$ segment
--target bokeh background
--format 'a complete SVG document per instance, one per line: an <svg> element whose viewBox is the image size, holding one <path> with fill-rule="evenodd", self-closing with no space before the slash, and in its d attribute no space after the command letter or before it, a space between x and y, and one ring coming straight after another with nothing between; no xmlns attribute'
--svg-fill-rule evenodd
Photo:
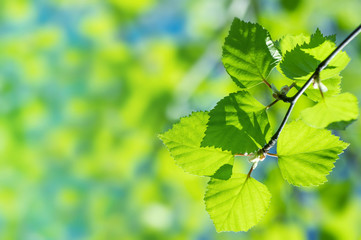
<svg viewBox="0 0 361 240"><path fill-rule="evenodd" d="M203 197L207 179L186 174L177 166L157 136L171 127L179 118L197 110L210 110L220 98L238 89L225 72L220 60L222 44L233 17L260 23L269 30L274 40L285 34L311 34L318 27L326 34L337 34L337 44L361 22L361 0L327 1L323 0L118 0L0 0L0 239L261 239L361 239L361 124L358 120L345 131L335 132L351 145L338 161L326 184L318 188L310 189L292 187L282 179L275 159L267 159L254 172L254 177L267 185L273 195L270 209L262 222L246 233L216 233L204 206ZM361 35L346 49L352 60L343 72L343 89L361 97ZM280 104L270 111L275 127L282 116L285 106ZM268 89L260 87L255 93L266 105L272 98L261 93ZM277 86L283 86L284 79L274 71L270 80ZM237 163L238 168L247 172L250 165L241 158ZM296 118L300 108L311 103L301 100L292 116Z"/></svg>

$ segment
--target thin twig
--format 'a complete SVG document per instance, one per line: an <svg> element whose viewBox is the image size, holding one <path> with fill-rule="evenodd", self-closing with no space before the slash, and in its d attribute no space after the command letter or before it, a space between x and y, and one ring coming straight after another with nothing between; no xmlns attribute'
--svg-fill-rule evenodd
<svg viewBox="0 0 361 240"><path fill-rule="evenodd" d="M337 48L323 61L319 64L315 71L305 84L303 85L293 97L289 98L286 98L290 101L290 105L283 120L282 120L281 124L278 129L267 144L261 149L262 152L267 153L276 143L280 134L289 118L292 111L296 102L309 86L312 82L314 79L318 79L320 73L339 52L352 40L361 32L361 25L359 25Z"/></svg>
<svg viewBox="0 0 361 240"><path fill-rule="evenodd" d="M343 41L323 62L320 63L319 67L319 71L322 71L329 63L344 47L348 45L348 43L352 41L361 31L361 24Z"/></svg>
<svg viewBox="0 0 361 240"><path fill-rule="evenodd" d="M266 109L268 109L280 100L278 99L275 100L267 106L266 105Z"/></svg>
<svg viewBox="0 0 361 240"><path fill-rule="evenodd" d="M248 154L236 154L233 156L248 156Z"/></svg>
<svg viewBox="0 0 361 240"><path fill-rule="evenodd" d="M294 81L289 87L289 89L292 89L296 84Z"/></svg>
<svg viewBox="0 0 361 240"><path fill-rule="evenodd" d="M253 163L247 175L247 180L251 175L251 174L254 168L254 164L256 163Z"/></svg>
<svg viewBox="0 0 361 240"><path fill-rule="evenodd" d="M267 151L266 155L273 157L278 157L278 155L276 154L268 153Z"/></svg>

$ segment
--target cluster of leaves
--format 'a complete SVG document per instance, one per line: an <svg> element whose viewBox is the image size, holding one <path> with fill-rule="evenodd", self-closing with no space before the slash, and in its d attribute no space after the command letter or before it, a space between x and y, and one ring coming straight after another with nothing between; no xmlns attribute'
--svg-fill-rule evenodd
<svg viewBox="0 0 361 240"><path fill-rule="evenodd" d="M248 90L264 82L273 89L276 100L282 100L281 96L286 97L289 88L301 88L314 72L318 66L335 48L335 36L325 36L318 30L311 36L285 36L277 41L273 42L268 31L259 25L242 21L235 18L223 47L223 63L229 75L241 90L230 94L218 102L214 108L208 112L195 112L183 118L168 131L160 136L178 165L191 174L210 177L205 197L206 208L218 231L246 231L259 222L269 207L271 195L266 186L250 176L252 171L265 156L264 146L270 142L274 131L268 119L267 107L256 100ZM348 145L332 134L330 129L343 129L358 117L358 106L356 97L349 93L341 93L340 85L341 79L340 73L350 60L345 52L340 52L321 73L319 78L303 94L316 103L315 105L302 111L300 119L287 124L282 130L277 141L277 150L278 164L283 178L295 186L317 186L327 181L326 177L334 167L334 163ZM290 81L290 85L279 91L267 81L268 76L275 67ZM248 174L238 173L233 170L234 157L239 154L247 156L253 164Z"/></svg>

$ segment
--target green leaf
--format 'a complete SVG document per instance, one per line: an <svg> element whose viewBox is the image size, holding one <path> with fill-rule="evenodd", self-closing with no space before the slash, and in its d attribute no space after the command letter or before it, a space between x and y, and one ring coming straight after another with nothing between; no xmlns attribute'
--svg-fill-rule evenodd
<svg viewBox="0 0 361 240"><path fill-rule="evenodd" d="M287 77L294 80L301 80L306 81L310 77L317 67L321 61L318 60L311 55L303 51L300 46L297 46L296 48L291 51L286 53L284 57L284 60L280 63L279 67L281 71L281 73Z"/></svg>
<svg viewBox="0 0 361 240"><path fill-rule="evenodd" d="M285 55L286 52L289 52L294 49L297 45L301 45L306 42L308 42L310 41L310 37L309 36L305 36L302 34L294 36L295 35L286 35L284 36L280 39L275 42L275 44L283 55Z"/></svg>
<svg viewBox="0 0 361 240"><path fill-rule="evenodd" d="M200 147L206 129L206 125L209 118L208 113L204 112L195 112L187 117L181 118L180 123L174 125L172 129L161 135L160 138L165 144L178 165L188 172L192 174L204 176L212 176L223 164L233 164L234 156L229 151L225 151L212 147Z"/></svg>
<svg viewBox="0 0 361 240"><path fill-rule="evenodd" d="M278 48L282 54L283 57L287 52L289 52L298 46L302 46L302 48L313 48L318 46L327 40L331 41L331 42L335 43L336 39L336 35L323 36L323 35L319 29L316 29L316 32L310 36L306 36L302 34L296 35L286 35L284 36L280 39L275 42L275 44Z"/></svg>
<svg viewBox="0 0 361 240"><path fill-rule="evenodd" d="M346 128L347 127L355 121L357 120L350 120L348 121L341 121L332 123L327 126L327 129L332 130L345 130Z"/></svg>
<svg viewBox="0 0 361 240"><path fill-rule="evenodd" d="M324 92L323 93L324 97L331 97L336 95L340 93L341 91L340 85L341 83L341 76L337 75L322 81L322 85L323 84L327 87L328 91ZM322 96L318 87L314 88L311 83L311 86L305 91L304 95L305 95L312 100L318 102L323 100ZM295 85L297 89L301 88L302 84L298 83L299 86Z"/></svg>
<svg viewBox="0 0 361 240"><path fill-rule="evenodd" d="M349 93L344 93L331 97L327 97L322 101L318 103L312 107L306 109L301 112L301 117L305 123L311 126L320 128L324 128L328 126L332 123L341 122L348 122L357 119L358 115L358 103L357 98L353 95Z"/></svg>
<svg viewBox="0 0 361 240"><path fill-rule="evenodd" d="M269 206L271 197L270 193L265 185L250 177L248 179L246 174L234 174L230 179L225 181L223 180L213 179L209 182L205 196L206 208L216 228L217 232L226 231L246 231L248 230L259 222L266 212Z"/></svg>
<svg viewBox="0 0 361 240"><path fill-rule="evenodd" d="M258 24L241 21L239 18L234 18L231 28L223 46L223 54L222 61L227 71L237 85L242 88L250 88L260 83L267 78L270 72L278 63L281 59L280 55L269 35L268 31Z"/></svg>
<svg viewBox="0 0 361 240"><path fill-rule="evenodd" d="M310 40L302 47L307 48L313 48L318 46L323 43L327 40L331 42L335 43L336 39L336 35L334 35L324 36L318 28L317 28L314 34L311 35Z"/></svg>
<svg viewBox="0 0 361 240"><path fill-rule="evenodd" d="M246 91L239 91L239 92L231 94L218 102L214 109L210 111L208 125L202 144L202 146L214 146L221 149L230 151L234 154L241 153L249 153L257 150L267 143L271 136L270 126L267 113L265 107L260 103Z"/></svg>
<svg viewBox="0 0 361 240"><path fill-rule="evenodd" d="M325 69L321 71L320 75L320 79L323 80L334 76L339 74L347 65L350 60L346 52L341 51L333 58ZM305 53L309 54L319 61L320 62L327 58L329 55L336 47L335 43L332 42L327 40L318 46L314 48L302 48L302 49ZM317 67L318 66L314 66L314 68L311 74L314 72ZM305 79L306 80L309 78Z"/></svg>
<svg viewBox="0 0 361 240"><path fill-rule="evenodd" d="M217 170L213 176L210 176L213 178L225 180L227 180L231 177L233 169L233 165L227 164L224 165Z"/></svg>
<svg viewBox="0 0 361 240"><path fill-rule="evenodd" d="M324 129L318 129L310 127L301 121L297 121L286 125L279 137L277 145L278 162L283 178L285 179L291 184L298 186L310 186L319 185L327 181L326 175L327 176L334 166L334 162L338 159L338 155L340 154L347 148L348 144L341 141L329 131Z"/></svg>
<svg viewBox="0 0 361 240"><path fill-rule="evenodd" d="M334 36L323 36L321 32L317 29L315 33L307 41L307 37L302 35L294 36L287 36L279 41L280 49L283 49L283 59L280 64L278 70L287 77L294 80L303 82L307 80L316 69L320 62L324 60L336 47L334 42L335 38ZM328 66L321 72L320 79L323 80L336 76L344 69L350 60L345 52L341 52L332 59Z"/></svg>

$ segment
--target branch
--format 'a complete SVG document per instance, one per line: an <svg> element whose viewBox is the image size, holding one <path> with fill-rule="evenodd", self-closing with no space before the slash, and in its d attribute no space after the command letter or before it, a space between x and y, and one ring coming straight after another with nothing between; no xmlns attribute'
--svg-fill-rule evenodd
<svg viewBox="0 0 361 240"><path fill-rule="evenodd" d="M290 104L290 105L278 129L267 144L260 150L261 152L266 153L275 145L281 132L283 129L287 121L288 120L296 102L309 86L312 82L314 80L319 78L320 73L339 52L350 42L361 32L361 25L360 25L332 52L324 61L323 61L319 64L315 71L312 75L307 81L298 91L294 96L289 98L287 96L287 99Z"/></svg>
<svg viewBox="0 0 361 240"><path fill-rule="evenodd" d="M277 154L267 153L265 154L268 156L275 157L279 157L278 156Z"/></svg>

